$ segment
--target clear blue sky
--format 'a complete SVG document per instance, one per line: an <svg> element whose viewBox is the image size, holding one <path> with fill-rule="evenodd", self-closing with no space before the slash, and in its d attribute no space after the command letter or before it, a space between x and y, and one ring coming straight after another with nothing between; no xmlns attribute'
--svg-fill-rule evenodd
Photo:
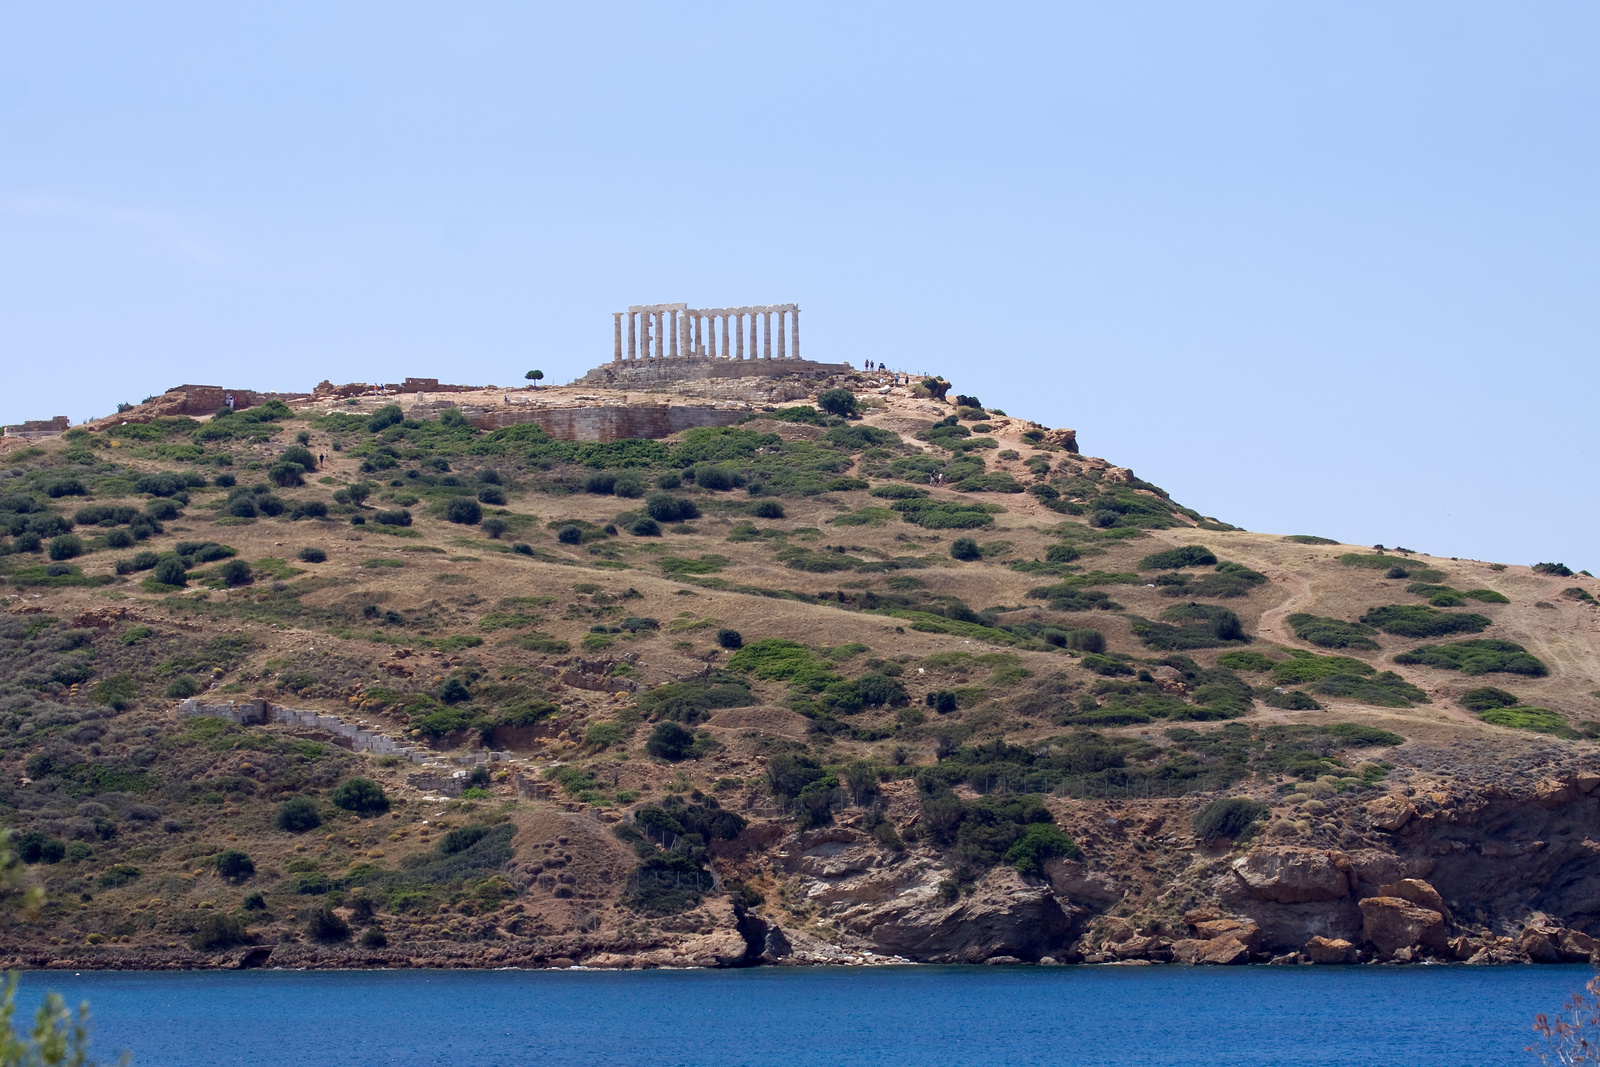
<svg viewBox="0 0 1600 1067"><path fill-rule="evenodd" d="M564 382L611 355L611 312L637 302L800 303L806 356L941 372L992 407L1078 430L1085 448L1168 488L1180 501L1251 529L1311 533L1479 558L1596 567L1595 435L1600 8L1591 3L1107 3L1092 4L302 4L0 3L0 419L98 415L182 381L277 389L414 375L506 384L533 366Z"/></svg>

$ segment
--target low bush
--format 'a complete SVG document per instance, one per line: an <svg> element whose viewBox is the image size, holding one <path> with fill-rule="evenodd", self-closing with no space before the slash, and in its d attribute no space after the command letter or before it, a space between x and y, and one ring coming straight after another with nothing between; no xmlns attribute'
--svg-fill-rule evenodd
<svg viewBox="0 0 1600 1067"><path fill-rule="evenodd" d="M84 550L84 544L80 538L72 534L63 534L50 540L48 547L48 557L54 561L62 561L75 558L83 554Z"/></svg>
<svg viewBox="0 0 1600 1067"><path fill-rule="evenodd" d="M1520 706L1523 702L1512 693L1492 686L1483 686L1468 691L1459 699L1462 705L1472 711L1485 711L1500 708L1508 708Z"/></svg>
<svg viewBox="0 0 1600 1067"><path fill-rule="evenodd" d="M255 875L255 866L248 854L236 849L227 849L217 855L214 861L215 868L221 877L230 881L241 881Z"/></svg>
<svg viewBox="0 0 1600 1067"><path fill-rule="evenodd" d="M1409 707L1432 702L1423 690L1409 683L1393 672L1383 672L1369 675L1340 673L1327 676L1316 684L1314 691L1320 694L1345 698L1369 705L1389 707Z"/></svg>
<svg viewBox="0 0 1600 1067"><path fill-rule="evenodd" d="M1475 675L1490 673L1510 673L1533 677L1544 677L1549 673L1546 665L1519 644L1495 639L1476 639L1435 645L1424 645L1395 657L1395 662L1404 665L1423 665Z"/></svg>
<svg viewBox="0 0 1600 1067"><path fill-rule="evenodd" d="M1028 825L1022 836L1002 856L1003 860L1013 865L1020 873L1037 876L1043 875L1043 861L1051 857L1062 856L1073 859L1081 858L1081 851L1074 841L1054 824L1038 822Z"/></svg>
<svg viewBox="0 0 1600 1067"><path fill-rule="evenodd" d="M213 913L205 916L189 939L189 946L198 951L214 951L233 947L247 942L248 936L245 925L233 915Z"/></svg>
<svg viewBox="0 0 1600 1067"><path fill-rule="evenodd" d="M961 537L953 540L950 550L950 554L953 559L960 561L976 561L982 559L982 553L975 539L968 537Z"/></svg>
<svg viewBox="0 0 1600 1067"><path fill-rule="evenodd" d="M1568 566L1562 563L1552 563L1542 562L1532 566L1533 572L1544 575L1560 577L1571 577L1574 573Z"/></svg>
<svg viewBox="0 0 1600 1067"><path fill-rule="evenodd" d="M342 783L331 792L330 800L336 807L362 815L380 814L389 810L390 802L380 784L363 777L354 777Z"/></svg>
<svg viewBox="0 0 1600 1067"><path fill-rule="evenodd" d="M1334 539L1313 535L1287 535L1282 540L1288 542L1309 545L1331 545L1341 543Z"/></svg>
<svg viewBox="0 0 1600 1067"><path fill-rule="evenodd" d="M1250 650L1236 650L1219 655L1217 662L1219 666L1236 671L1259 672L1270 670L1275 665L1275 661L1261 652Z"/></svg>
<svg viewBox="0 0 1600 1067"><path fill-rule="evenodd" d="M1218 559L1209 549L1198 545L1190 545L1148 555L1141 560L1138 567L1139 570L1173 569L1216 564Z"/></svg>
<svg viewBox="0 0 1600 1067"><path fill-rule="evenodd" d="M374 522L381 525L408 527L412 524L412 516L409 510L402 508L390 510L379 510L372 517Z"/></svg>
<svg viewBox="0 0 1600 1067"><path fill-rule="evenodd" d="M308 797L291 797L278 806L275 818L275 824L278 830L294 833L302 833L320 827L322 821L315 802Z"/></svg>
<svg viewBox="0 0 1600 1067"><path fill-rule="evenodd" d="M178 675L171 680L166 687L165 693L169 698L180 699L185 699L198 695L200 688L197 680L193 675Z"/></svg>
<svg viewBox="0 0 1600 1067"><path fill-rule="evenodd" d="M310 563L321 563L326 561L327 557L326 553L323 549L311 546L306 546L299 550L298 557L300 561Z"/></svg>
<svg viewBox="0 0 1600 1067"><path fill-rule="evenodd" d="M449 499L444 508L444 516L447 521L463 525L477 525L482 519L482 507L478 500L471 497L457 496Z"/></svg>
<svg viewBox="0 0 1600 1067"><path fill-rule="evenodd" d="M1063 631L1063 647L1073 650L1093 654L1104 653L1106 646L1106 642L1103 633L1097 629L1089 628L1076 628Z"/></svg>
<svg viewBox="0 0 1600 1067"><path fill-rule="evenodd" d="M1236 796L1213 800L1198 811L1191 822L1196 836L1207 843L1226 838L1237 841L1246 836L1256 823L1270 811L1267 805L1248 797Z"/></svg>
<svg viewBox="0 0 1600 1067"><path fill-rule="evenodd" d="M187 570L181 559L174 557L166 557L160 559L154 567L152 576L156 582L169 586L181 587L187 585Z"/></svg>
<svg viewBox="0 0 1600 1067"><path fill-rule="evenodd" d="M251 567L246 561L239 559L229 559L218 568L216 575L224 584L230 587L242 586L253 582L255 577Z"/></svg>
<svg viewBox="0 0 1600 1067"><path fill-rule="evenodd" d="M348 940L351 934L350 928L346 921L335 913L331 907L325 905L312 910L307 921L307 932L317 942L336 942Z"/></svg>
<svg viewBox="0 0 1600 1067"><path fill-rule="evenodd" d="M858 408L858 402L854 393L850 389L836 388L822 391L817 398L817 407L829 414L842 418L856 415Z"/></svg>
<svg viewBox="0 0 1600 1067"><path fill-rule="evenodd" d="M675 523L687 521L701 517L699 509L693 501L662 492L650 495L646 500L645 508L650 518L662 523Z"/></svg>
<svg viewBox="0 0 1600 1067"><path fill-rule="evenodd" d="M506 504L507 498L502 488L496 485L482 485L478 491L477 499L480 503L495 506L502 506Z"/></svg>
<svg viewBox="0 0 1600 1067"><path fill-rule="evenodd" d="M1533 731L1574 740L1581 735L1571 727L1564 717L1541 707L1515 707L1494 709L1482 712L1478 717L1481 721L1503 727Z"/></svg>
<svg viewBox="0 0 1600 1067"><path fill-rule="evenodd" d="M751 505L749 513L755 517L772 520L784 518L786 513L782 504L775 500L762 500Z"/></svg>
<svg viewBox="0 0 1600 1067"><path fill-rule="evenodd" d="M1361 622L1397 636L1414 637L1441 636L1456 633L1479 633L1493 622L1487 616L1471 613L1453 613L1416 605L1387 605L1370 609L1361 616Z"/></svg>
<svg viewBox="0 0 1600 1067"><path fill-rule="evenodd" d="M1172 607L1161 613L1163 622L1157 623L1135 616L1129 616L1132 631L1149 648L1167 651L1208 648L1235 643L1248 643L1251 639L1244 631L1237 615L1229 609L1208 605L1191 603Z"/></svg>
<svg viewBox="0 0 1600 1067"><path fill-rule="evenodd" d="M671 762L677 762L687 758L692 754L696 740L695 734L689 729L674 721L666 720L657 724L645 742L645 751L650 755L665 759Z"/></svg>
<svg viewBox="0 0 1600 1067"><path fill-rule="evenodd" d="M1297 638L1322 648L1337 649L1378 650L1380 646L1370 635L1377 633L1374 628L1363 623L1355 623L1304 613L1296 613L1288 616L1287 621Z"/></svg>
<svg viewBox="0 0 1600 1067"><path fill-rule="evenodd" d="M736 630L724 628L717 631L716 638L718 645L723 648L736 651L743 647L742 635Z"/></svg>

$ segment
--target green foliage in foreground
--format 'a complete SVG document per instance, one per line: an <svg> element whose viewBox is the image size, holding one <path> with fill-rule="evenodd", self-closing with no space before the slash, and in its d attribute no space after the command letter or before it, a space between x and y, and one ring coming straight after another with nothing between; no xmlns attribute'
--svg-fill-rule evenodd
<svg viewBox="0 0 1600 1067"><path fill-rule="evenodd" d="M75 1016L58 993L48 992L36 1013L33 1029L25 1034L19 1034L14 1025L19 976L13 971L0 989L0 1065L7 1067L94 1067L95 1061L89 1058L89 1032L90 1022L87 1002L81 1004ZM125 1053L118 1061L126 1065L129 1056Z"/></svg>
<svg viewBox="0 0 1600 1067"><path fill-rule="evenodd" d="M1489 673L1510 673L1541 678L1549 673L1545 664L1517 643L1491 639L1477 639L1436 645L1425 645L1395 657L1395 663L1407 665L1424 665L1447 670L1457 670L1470 675Z"/></svg>

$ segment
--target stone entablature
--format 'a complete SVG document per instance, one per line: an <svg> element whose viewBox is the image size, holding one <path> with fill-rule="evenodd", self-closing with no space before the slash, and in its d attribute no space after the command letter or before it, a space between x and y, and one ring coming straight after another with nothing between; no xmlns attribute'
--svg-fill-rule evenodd
<svg viewBox="0 0 1600 1067"><path fill-rule="evenodd" d="M800 359L798 304L786 304L693 310L683 303L630 306L627 311L614 313L614 362L661 359L700 358L743 360ZM624 349L623 317L627 318L627 343ZM789 325L789 344L785 344L785 318ZM745 321L749 319L747 356ZM777 318L774 350L773 316ZM720 347L717 326L721 324Z"/></svg>

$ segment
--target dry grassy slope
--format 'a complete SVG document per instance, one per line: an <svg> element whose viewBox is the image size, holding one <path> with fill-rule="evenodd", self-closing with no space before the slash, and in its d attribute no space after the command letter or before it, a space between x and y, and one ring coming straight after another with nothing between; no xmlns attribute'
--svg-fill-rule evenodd
<svg viewBox="0 0 1600 1067"><path fill-rule="evenodd" d="M429 691L460 670L559 703L559 717L498 735L530 774L559 761L595 768L606 821L635 803L735 779L718 794L733 808L765 805L760 775L769 752L806 746L832 764L863 757L932 763L937 729L961 722L970 738L1036 742L1063 732L1049 720L1011 715L1009 699L1026 680L992 677L991 663L958 669L919 667L929 656L956 651L1008 654L1035 679L1061 673L1085 688L1096 680L1063 651L1016 650L965 637L915 631L899 619L732 590L736 586L819 594L884 591L904 575L976 609L1010 608L1005 618L1097 626L1114 653L1151 657L1117 613L1052 614L1026 591L1056 579L1009 570L1009 561L1042 559L1066 518L1027 494L967 496L935 487L934 496L995 502L1007 509L977 539L1010 547L978 564L949 559L950 542L964 531L930 531L892 519L880 525L838 526L828 520L879 501L858 490L784 500L786 517L756 525L787 532L792 546L844 545L856 557L926 556L925 568L880 574L797 572L772 558L780 542L728 540L743 515L714 512L663 538L613 537L608 558L558 543L550 522L582 519L600 526L638 502L581 493L555 497L535 490L534 475L509 470L511 539L532 543L540 558L506 553L478 530L420 516L406 538L346 523L263 519L250 525L214 526L204 506L222 493L199 489L190 508L147 546L161 550L180 540L221 540L249 561L285 560L315 582L298 600L310 611L297 617L259 607L269 584L168 595L143 592L137 578L98 588L8 589L8 610L99 622L105 647L140 622L182 641L234 635L249 639L248 653L216 675L215 696L255 697L342 714L400 735L413 727L394 706L373 703L372 689ZM127 888L101 888L75 909L62 906L27 930L34 945L80 946L89 935L145 950L178 945L203 911L234 906L244 890L205 873L204 860L227 843L249 849L269 884L294 855L310 853L332 875L363 858L390 866L438 839L431 831L506 811L520 825L509 870L533 890L503 905L457 902L442 914L389 916L392 959L504 960L488 945L591 934L600 944L658 947L716 927L709 905L673 920L647 923L617 902L631 856L571 799L513 802L508 783L492 785L493 802L433 804L405 784L406 768L348 757L348 765L381 780L400 803L392 816L292 840L270 829L271 809L286 791L273 778L253 796L233 795L221 818L167 803L184 827L172 832L131 823L82 863L36 868L58 894L136 853L144 878ZM643 688L692 676L727 659L713 638L720 626L740 630L746 643L777 636L817 647L869 646L839 669L855 676L866 661L898 661L914 708L930 690L963 685L984 690L958 715L870 742L808 734L809 720L787 709L784 685L757 681L760 706L717 711L704 727L722 746L706 758L673 765L642 755L643 727L623 746L599 753L578 744L588 723L615 718L630 698L566 685L551 674L603 660ZM1470 606L1495 620L1486 635L1520 642L1552 668L1546 679L1465 675L1389 662L1418 641L1382 635L1380 653L1352 653L1425 689L1434 701L1409 709L1375 708L1323 697L1324 711L1281 711L1258 703L1248 723L1368 723L1430 745L1484 738L1511 751L1530 737L1484 724L1455 701L1470 686L1497 683L1575 723L1600 717L1600 649L1595 608L1560 597L1574 581L1479 562L1409 556L1444 572L1446 585L1500 590L1512 603ZM1226 600L1261 647L1304 648L1284 621L1294 611L1351 619L1378 603L1422 603L1377 571L1339 565L1347 545L1305 546L1272 535L1177 528L1103 545L1079 567L1123 572L1162 548L1198 543L1271 578L1247 598ZM1128 853L1104 827L1105 803L1054 801L1054 810L1104 867L1148 899L1188 861L1170 850L1158 864ZM174 738L181 728L147 664L138 695L96 748L96 759L129 759L143 735ZM898 389L873 398L865 423L902 433L908 446L929 449L911 436L951 410ZM1019 458L987 462L1028 484L1032 455L1105 473L1110 463L1031 447L1025 421L995 416L991 435ZM329 461L307 488L279 491L286 500L321 498L362 478L358 461L318 432L310 445ZM530 871L558 836L570 837L576 896L553 897ZM591 652L579 648L591 624L653 616L663 627ZM1153 618L1176 602L1151 585L1105 586L1128 613ZM1159 838L1186 810L1182 801L1122 804ZM304 898L282 902L256 936L296 942ZM288 419L275 440L256 447L232 444L236 469L271 460L301 425ZM724 558L711 581L668 577L660 559ZM20 828L61 824L65 807L17 803L6 820ZM359 608L370 604L412 620L376 644ZM572 643L571 655L532 652L507 639L530 630ZM730 863L754 884L782 888L758 850ZM454 633L485 638L479 647L433 652L407 636L441 639ZM2 756L14 784L34 746L15 738ZM484 629L484 616L507 609L533 616L511 629ZM896 731L895 709L865 711L850 722ZM118 552L99 551L76 560L89 575L109 572ZM198 779L239 773L234 752L195 772ZM310 671L317 683L299 696L281 687L291 672ZM55 464L72 442L52 441L28 464ZM816 437L814 427L776 424L784 438ZM295 563L304 546L324 548L326 563ZM504 608L506 598L550 598L543 606ZM1151 737L1161 723L1105 731ZM175 464L133 459L131 469L171 469ZM807 914L768 901L772 918ZM554 388L539 391L543 403L571 399ZM1189 653L1205 667L1223 650ZM117 461L128 452L105 448L97 457ZM55 694L65 706L88 699Z"/></svg>

